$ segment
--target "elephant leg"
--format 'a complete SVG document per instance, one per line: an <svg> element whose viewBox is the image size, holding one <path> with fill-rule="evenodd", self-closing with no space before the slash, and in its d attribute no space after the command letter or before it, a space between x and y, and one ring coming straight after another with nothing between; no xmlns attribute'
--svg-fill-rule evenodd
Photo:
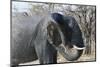
<svg viewBox="0 0 100 67"><path fill-rule="evenodd" d="M36 52L39 60L40 64L56 64L57 62L57 52L55 48L49 43L47 41L47 43L42 45L42 44L38 46L35 45Z"/></svg>
<svg viewBox="0 0 100 67"><path fill-rule="evenodd" d="M11 67L18 67L18 65L11 65Z"/></svg>
<svg viewBox="0 0 100 67"><path fill-rule="evenodd" d="M10 67L18 67L18 64L11 64Z"/></svg>
<svg viewBox="0 0 100 67"><path fill-rule="evenodd" d="M10 63L10 67L18 67L19 62L18 59L12 58L11 57Z"/></svg>

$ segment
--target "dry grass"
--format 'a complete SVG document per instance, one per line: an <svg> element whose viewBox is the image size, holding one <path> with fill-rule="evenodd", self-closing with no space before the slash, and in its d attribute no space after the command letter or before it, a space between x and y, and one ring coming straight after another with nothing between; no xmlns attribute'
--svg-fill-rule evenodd
<svg viewBox="0 0 100 67"><path fill-rule="evenodd" d="M58 58L58 63L63 63L67 62L65 63L72 62L80 62L84 61L82 62L87 61L95 61L96 60L95 57L96 59L95 54L87 55L83 54L85 55L83 55L76 61L67 61L66 59L61 56Z"/></svg>
<svg viewBox="0 0 100 67"><path fill-rule="evenodd" d="M83 54L77 61L68 61L60 54L58 55L57 60L58 63L65 63L74 62L72 63L76 62L80 62L91 61L95 61L96 60L95 51L90 55ZM36 60L36 61L25 63L19 65L26 65L35 64L39 64L39 60Z"/></svg>

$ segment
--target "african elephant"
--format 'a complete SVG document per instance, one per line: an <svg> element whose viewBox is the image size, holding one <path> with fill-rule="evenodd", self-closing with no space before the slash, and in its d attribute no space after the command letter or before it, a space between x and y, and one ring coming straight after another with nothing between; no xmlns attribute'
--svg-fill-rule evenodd
<svg viewBox="0 0 100 67"><path fill-rule="evenodd" d="M84 47L84 45L81 31L76 21L73 17L69 16L65 16L58 13L51 13L53 14L48 14L44 16L24 16L20 18L12 18L11 31L11 65L14 66L18 65L19 63L23 63L33 61L37 59L39 59L40 64L53 64L57 63L57 51L59 51L63 56L65 58L70 61L73 61L78 59L82 54Z"/></svg>

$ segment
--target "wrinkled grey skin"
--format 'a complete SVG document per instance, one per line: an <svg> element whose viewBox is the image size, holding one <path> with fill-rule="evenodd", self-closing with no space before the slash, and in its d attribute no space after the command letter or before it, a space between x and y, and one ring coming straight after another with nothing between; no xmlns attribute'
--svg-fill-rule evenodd
<svg viewBox="0 0 100 67"><path fill-rule="evenodd" d="M71 44L72 41L72 44L75 44L77 40L79 39L79 40L83 38L80 38L81 37L82 37L81 34L77 34L77 36L79 36L78 39L77 39L77 37L74 38L74 35L73 32L71 31L71 34L68 40L66 34L64 33L65 32L65 30L63 30L64 28L63 26L61 26L58 24L58 25L56 25L57 24L55 20L53 20L53 18L50 15L46 15L46 16L33 16L32 18L31 16L22 17L21 18L19 17L19 18L14 18L12 19L12 25L11 26L12 26L11 33L13 34L11 35L11 64L12 66L14 65L15 66L15 65L18 65L20 63L30 62L30 61L33 61L37 59L39 59L40 64L54 64L57 63L57 51L59 51L67 60L70 60L70 61L77 60L81 56L83 50L78 50L77 49L75 51L77 51L77 53L75 54L75 56L72 54L72 56L70 56L71 55L71 53L70 54L66 52L66 51L68 51L69 49L64 48L66 47L67 44L70 43ZM72 20L73 18L68 19L69 17L64 17L65 18L64 21L66 21L65 24L68 23L68 24L71 29L71 30L73 29L71 27L73 27L73 23L72 24L69 22L69 20ZM59 46L62 43L63 39L65 43L64 43L64 47L60 47L64 49L62 50L59 48ZM50 39L53 43L50 43L49 38L50 38ZM50 30L51 30L51 32L53 32L53 36L52 33L50 34ZM58 28L61 28L61 30L59 31ZM51 24L53 27L49 27ZM80 45L75 45L80 47ZM59 33L62 31L62 34ZM80 30L78 32L81 33ZM51 45L54 44L55 46ZM76 28L76 30L79 30ZM64 37L61 37L61 35ZM77 40L75 41L76 38ZM76 24L75 22L74 24ZM49 30L49 28L51 29ZM77 27L77 24L76 27ZM68 18L66 19L66 18ZM67 50L65 51L65 50ZM67 21L68 21L68 22ZM68 23L69 22L69 23ZM78 27L79 28L79 27ZM74 28L75 29L75 28ZM70 38L71 37L71 38ZM80 39L79 39L80 38ZM75 42L74 41L75 41ZM78 41L79 42L79 41ZM81 41L80 41L81 42ZM83 45L83 44L82 44ZM72 46L72 45L71 45ZM83 46L82 46L83 47ZM57 48L56 48L57 47ZM72 47L71 48L72 48Z"/></svg>

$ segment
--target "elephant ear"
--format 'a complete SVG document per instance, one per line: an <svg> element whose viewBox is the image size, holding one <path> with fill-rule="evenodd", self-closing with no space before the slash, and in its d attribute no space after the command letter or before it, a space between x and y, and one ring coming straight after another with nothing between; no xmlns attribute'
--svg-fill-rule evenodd
<svg viewBox="0 0 100 67"><path fill-rule="evenodd" d="M76 21L73 17L68 17L70 16L63 18L68 20L65 20L65 24L69 24L68 25L72 31L71 40L72 41L68 43L64 45L65 44L60 45L60 47L58 47L59 52L65 57L63 58L65 58L70 61L72 61L76 60L82 55L83 51L85 48L83 42L82 33ZM67 23L67 21L68 21L68 22ZM68 31L69 31L69 30L68 29ZM67 31L67 33L68 33L68 32ZM68 37L68 36L67 35L67 37ZM65 45L66 45L66 46L65 47Z"/></svg>
<svg viewBox="0 0 100 67"><path fill-rule="evenodd" d="M52 13L51 16L52 17L54 21L57 21L55 22L61 25L65 24L62 22L64 22L64 18L63 15L62 15L58 13Z"/></svg>

